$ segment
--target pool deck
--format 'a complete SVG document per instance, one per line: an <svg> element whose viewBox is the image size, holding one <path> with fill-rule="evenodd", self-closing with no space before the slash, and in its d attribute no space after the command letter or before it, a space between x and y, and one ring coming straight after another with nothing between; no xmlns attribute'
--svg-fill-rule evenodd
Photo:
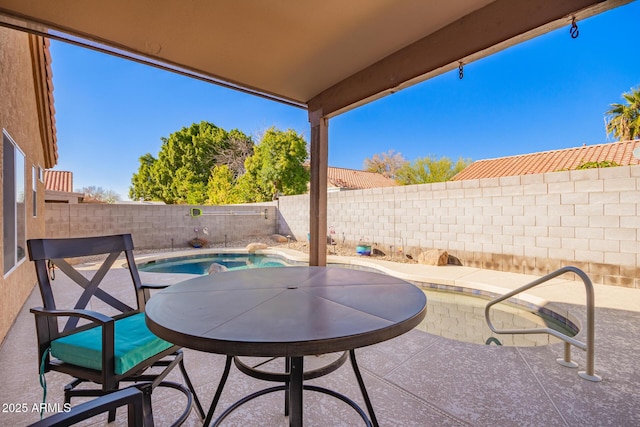
<svg viewBox="0 0 640 427"><path fill-rule="evenodd" d="M574 347L571 355L579 365L579 369L563 368L555 360L563 355L563 343L537 347L502 347L463 343L416 330L386 342L355 350L380 426L640 426L640 371L637 367L640 356L640 290L595 284L595 372L604 379L600 382L591 382L580 378L576 371L585 369L585 353ZM38 379L34 322L28 308L41 305L37 287L31 294L0 349L0 404L28 404L27 413L0 412L0 426L24 425L39 419L39 414L30 409L43 400ZM378 261L373 259L340 257L341 261L378 269L408 280L505 293L537 279L533 276L456 266L436 267ZM560 277L527 292L527 299L539 305L551 304L581 321L582 329L576 338L584 342L585 308L584 284L570 276ZM274 393L254 400L233 413L223 424L227 426L286 426L289 422L283 415L283 393ZM341 426L364 425L353 411L337 400L318 393L305 392L305 426ZM224 357L185 349L185 363L201 399L209 404L224 366ZM245 376L233 367L217 413L248 393L273 385ZM364 407L351 367L348 363L335 372L311 382L336 390L352 398ZM160 390L154 393L153 404L156 426L169 425L184 402L170 392ZM70 377L53 372L47 374L47 403L63 403L62 389ZM140 273L143 281L149 283L175 283L191 276L179 274ZM106 277L114 283L128 272L117 265ZM55 282L56 286L74 286L59 270ZM305 357L306 367L321 363L329 356ZM295 258L305 258L301 253L279 249L273 251ZM126 425L125 412L121 408L114 426ZM203 423L192 413L185 426L199 426ZM108 425L104 416L95 418L95 425ZM88 273L97 267L89 262L85 267ZM177 381L181 380L179 372L170 374ZM337 260L329 255L328 262ZM278 366L281 361L270 362Z"/></svg>

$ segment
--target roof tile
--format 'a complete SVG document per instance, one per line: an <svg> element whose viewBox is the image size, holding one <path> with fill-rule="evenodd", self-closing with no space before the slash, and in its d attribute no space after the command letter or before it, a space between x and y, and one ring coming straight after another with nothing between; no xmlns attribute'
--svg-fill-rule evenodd
<svg viewBox="0 0 640 427"><path fill-rule="evenodd" d="M359 170L332 167L328 167L327 174L328 185L330 186L348 189L363 189L384 187L397 186L398 184L393 180L378 173Z"/></svg>
<svg viewBox="0 0 640 427"><path fill-rule="evenodd" d="M573 170L587 162L598 162L609 161L614 162L621 166L636 165L640 164L640 160L633 155L633 151L640 147L640 140L630 140L589 146L585 146L514 156L476 161L460 172L451 179L456 181L507 176L516 176L530 174L537 174L565 170Z"/></svg>
<svg viewBox="0 0 640 427"><path fill-rule="evenodd" d="M45 170L44 175L45 189L52 191L69 192L73 192L73 176L72 172L68 171L49 170Z"/></svg>

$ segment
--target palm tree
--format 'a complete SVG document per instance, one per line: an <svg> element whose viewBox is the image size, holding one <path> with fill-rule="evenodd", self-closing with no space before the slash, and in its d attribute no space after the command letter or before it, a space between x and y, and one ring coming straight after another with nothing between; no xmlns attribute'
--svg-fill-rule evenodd
<svg viewBox="0 0 640 427"><path fill-rule="evenodd" d="M623 94L623 98L627 101L627 105L623 104L611 104L611 109L604 113L608 116L606 120L606 130L608 135L612 134L614 138L618 138L618 140L630 140L640 138L640 87Z"/></svg>

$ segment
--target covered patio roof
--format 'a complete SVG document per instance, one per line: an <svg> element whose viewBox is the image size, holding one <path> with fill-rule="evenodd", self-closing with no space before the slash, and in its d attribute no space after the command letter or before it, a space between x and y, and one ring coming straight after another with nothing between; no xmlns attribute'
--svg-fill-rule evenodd
<svg viewBox="0 0 640 427"><path fill-rule="evenodd" d="M322 107L324 117L328 117L449 70L541 34L612 8L631 0L541 0L533 2L525 0L378 0L356 1L331 0L277 1L251 0L236 1L114 0L107 2L64 0L0 0L0 9L5 23L57 38L68 39L282 101L305 108Z"/></svg>
<svg viewBox="0 0 640 427"><path fill-rule="evenodd" d="M624 4L631 0L422 0L313 1L309 0L178 1L172 0L114 0L107 2L67 0L0 0L0 25L68 41L306 109L311 123L311 202L310 233L312 237L311 265L325 265L326 197L328 142L328 118L539 35Z"/></svg>

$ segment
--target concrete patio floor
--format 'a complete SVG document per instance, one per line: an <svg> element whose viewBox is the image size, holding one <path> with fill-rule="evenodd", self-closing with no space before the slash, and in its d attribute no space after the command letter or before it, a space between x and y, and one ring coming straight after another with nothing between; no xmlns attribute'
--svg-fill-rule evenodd
<svg viewBox="0 0 640 427"><path fill-rule="evenodd" d="M585 352L572 348L573 359L581 366L576 370L560 366L555 360L563 355L562 343L535 347L502 347L463 343L416 330L386 342L355 350L380 426L640 426L640 372L637 368L640 355L640 290L596 285L595 373L603 377L603 382L590 382L578 377L577 371L585 369ZM39 413L32 411L33 404L40 405L43 395L39 382L34 322L28 308L41 305L40 296L36 286L0 349L0 404L0 426L21 426L39 420ZM455 266L434 267L353 258L345 261L378 268L408 280L505 292L530 282L537 277ZM551 303L574 316L585 326L584 285L569 278L557 278L527 293L538 305ZM364 425L356 413L340 401L320 393L304 392L305 426L341 426ZM243 406L224 421L224 426L286 426L289 422L283 415L283 393L279 392L258 398ZM211 401L224 366L225 357L185 349L185 364L205 407ZM274 384L249 378L233 367L216 414L243 396ZM346 364L333 373L310 382L338 391L364 406L350 363ZM154 415L158 426L169 425L183 407L185 401L171 390L157 390L153 397ZM47 374L47 404L63 403L63 387L69 380L68 376L52 372ZM191 276L176 274L156 274L141 272L142 280L149 283L175 283ZM118 264L106 277L114 286L127 272ZM335 355L305 357L305 368L320 364ZM55 286L68 286L70 281L58 270ZM201 422L193 411L185 426L201 426ZM126 425L125 411L121 408L114 426ZM94 419L88 425L107 425L105 415ZM181 382L180 372L173 372L171 379ZM16 404L27 407L26 412L15 412ZM88 274L97 267L93 264L86 264ZM269 363L275 368L282 363L280 359ZM576 338L585 341L583 328ZM299 253L288 252L288 256L300 257Z"/></svg>

